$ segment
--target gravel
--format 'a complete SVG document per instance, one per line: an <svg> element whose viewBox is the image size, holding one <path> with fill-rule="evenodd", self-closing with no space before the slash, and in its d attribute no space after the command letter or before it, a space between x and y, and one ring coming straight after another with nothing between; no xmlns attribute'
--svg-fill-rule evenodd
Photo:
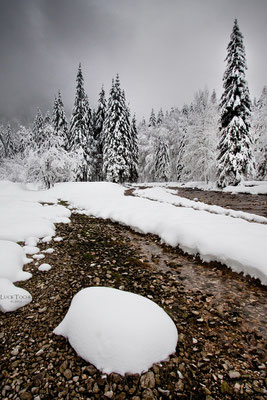
<svg viewBox="0 0 267 400"><path fill-rule="evenodd" d="M30 304L14 312L1 315L1 350L0 395L2 399L101 399L206 399L253 399L262 400L266 398L265 346L266 336L266 289L256 280L245 278L218 264L203 265L198 259L183 255L180 250L161 245L158 239L150 235L141 235L111 222L73 213L70 224L57 224L57 235L64 240L53 243L54 254L45 253L45 261L53 266L46 274L41 273L33 263L26 265L24 269L33 272L33 278L17 284L30 292L34 300ZM150 298L162 307L175 322L179 333L179 339L175 354L167 361L153 365L145 374L121 376L117 374L103 375L96 368L79 357L64 338L52 333L67 311L74 294L83 288L96 285L108 286L133 292ZM49 243L41 243L41 250L49 249Z"/></svg>

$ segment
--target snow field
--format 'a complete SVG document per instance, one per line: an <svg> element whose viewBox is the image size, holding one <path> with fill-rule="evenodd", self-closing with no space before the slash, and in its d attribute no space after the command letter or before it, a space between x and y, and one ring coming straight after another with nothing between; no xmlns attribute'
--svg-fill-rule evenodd
<svg viewBox="0 0 267 400"><path fill-rule="evenodd" d="M122 375L126 373L141 373L148 370L153 364L167 359L169 355L175 352L178 336L176 326L164 310L151 300L139 295L107 287L92 287L81 290L74 296L69 309L64 319L54 330L55 334L65 336L80 357L91 363L104 373L116 372Z"/></svg>

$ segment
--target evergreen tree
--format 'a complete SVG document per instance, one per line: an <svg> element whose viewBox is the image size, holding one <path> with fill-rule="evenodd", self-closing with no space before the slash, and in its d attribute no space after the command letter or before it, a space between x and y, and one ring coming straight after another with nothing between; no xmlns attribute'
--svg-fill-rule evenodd
<svg viewBox="0 0 267 400"><path fill-rule="evenodd" d="M71 150L78 150L82 155L82 162L77 172L77 180L82 181L92 180L94 173L94 160L92 155L95 151L94 142L92 135L92 129L90 129L90 111L87 97L84 88L84 81L80 62L76 80L77 83L76 88L76 93L74 105L70 122L69 141L68 148Z"/></svg>
<svg viewBox="0 0 267 400"><path fill-rule="evenodd" d="M129 181L132 182L137 182L138 176L138 161L139 157L138 138L136 124L136 119L135 114L132 119L131 128L131 149L132 161L130 170L130 174Z"/></svg>
<svg viewBox="0 0 267 400"><path fill-rule="evenodd" d="M54 103L52 119L52 125L54 130L54 134L59 137L61 138L61 145L59 140L58 142L61 146L67 150L68 146L68 129L67 122L62 99L60 91L58 91L58 95L55 99Z"/></svg>
<svg viewBox="0 0 267 400"><path fill-rule="evenodd" d="M162 137L157 138L155 153L154 165L154 169L155 179L158 181L167 181L169 180L170 168L169 147L167 141Z"/></svg>
<svg viewBox="0 0 267 400"><path fill-rule="evenodd" d="M40 108L38 108L36 117L35 118L33 124L32 132L33 134L33 139L36 147L39 148L40 148L45 141L46 139L44 132L44 128L45 124L44 123L44 119L41 111Z"/></svg>
<svg viewBox="0 0 267 400"><path fill-rule="evenodd" d="M215 89L213 89L213 91L211 95L211 102L212 104L216 104L217 102L217 97Z"/></svg>
<svg viewBox="0 0 267 400"><path fill-rule="evenodd" d="M96 148L97 152L96 159L96 176L97 180L102 180L103 178L102 172L103 168L103 150L104 134L103 129L106 113L106 103L104 87L102 86L99 96L98 105L97 111L95 112L94 123L94 137L96 141Z"/></svg>
<svg viewBox="0 0 267 400"><path fill-rule="evenodd" d="M249 120L251 109L251 103L247 83L245 79L246 61L245 50L243 42L243 36L239 29L237 20L235 20L231 38L227 48L227 55L226 59L227 65L223 79L224 92L221 98L220 107L221 114L220 119L220 135L219 150L217 170L218 178L217 183L219 187L224 187L228 185L237 185L246 177L253 173L254 167L254 163L252 153L252 140L249 132L250 124Z"/></svg>
<svg viewBox="0 0 267 400"><path fill-rule="evenodd" d="M126 105L124 96L120 87L120 82L118 74L115 81L116 82L112 82L106 115L103 130L104 135L103 152L103 173L107 180L109 181L122 183L131 179L132 154L131 149L132 149L131 136L131 127L129 119L129 113Z"/></svg>
<svg viewBox="0 0 267 400"><path fill-rule="evenodd" d="M149 125L147 126L152 127L156 127L157 122L156 119L155 113L153 107L151 113L149 120Z"/></svg>
<svg viewBox="0 0 267 400"><path fill-rule="evenodd" d="M51 112L47 111L44 118L44 125L49 125L51 124L51 120L50 113Z"/></svg>
<svg viewBox="0 0 267 400"><path fill-rule="evenodd" d="M156 122L159 127L162 123L164 118L164 116L163 112L162 108L161 108L158 113L157 118L157 122Z"/></svg>
<svg viewBox="0 0 267 400"><path fill-rule="evenodd" d="M14 140L10 125L8 124L6 128L3 128L0 137L1 135L1 140L3 148L3 158L12 158L15 154L16 153Z"/></svg>

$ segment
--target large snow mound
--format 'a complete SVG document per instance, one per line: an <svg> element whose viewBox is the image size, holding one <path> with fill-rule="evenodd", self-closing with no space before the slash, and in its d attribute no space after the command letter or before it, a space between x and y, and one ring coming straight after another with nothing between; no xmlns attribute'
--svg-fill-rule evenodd
<svg viewBox="0 0 267 400"><path fill-rule="evenodd" d="M106 373L116 372L122 375L126 373L141 373L148 370L153 364L164 360L175 351L178 337L177 329L171 318L154 302L142 296L112 288L102 287L91 287L82 290L74 296L66 316L54 331L55 334L66 337L79 356L96 366L100 370Z"/></svg>
<svg viewBox="0 0 267 400"><path fill-rule="evenodd" d="M0 278L0 311L7 312L14 311L23 306L24 306L32 301L32 297L29 292L24 289L17 287L7 279L3 278Z"/></svg>
<svg viewBox="0 0 267 400"><path fill-rule="evenodd" d="M13 242L6 240L0 240L0 277L8 279L12 282L24 280L31 278L32 274L28 272L23 271L23 266L27 261L24 250L17 244Z"/></svg>

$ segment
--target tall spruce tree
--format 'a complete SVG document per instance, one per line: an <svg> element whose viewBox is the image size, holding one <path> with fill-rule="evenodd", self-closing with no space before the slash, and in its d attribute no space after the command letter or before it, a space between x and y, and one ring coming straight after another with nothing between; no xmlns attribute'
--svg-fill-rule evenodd
<svg viewBox="0 0 267 400"><path fill-rule="evenodd" d="M138 161L139 157L138 138L136 124L136 119L135 114L132 119L131 128L131 151L132 159L130 171L130 176L129 181L132 182L137 182L138 176Z"/></svg>
<svg viewBox="0 0 267 400"><path fill-rule="evenodd" d="M33 134L33 139L36 147L39 148L40 148L45 141L46 139L44 131L45 124L44 122L44 118L40 109L41 108L38 108L36 117L35 118L33 124L32 132Z"/></svg>
<svg viewBox="0 0 267 400"><path fill-rule="evenodd" d="M250 124L251 103L247 83L245 78L246 62L245 48L243 42L243 36L239 29L237 20L235 20L233 29L227 49L227 55L226 59L227 65L223 78L223 83L224 91L221 98L220 105L220 110L221 114L220 119L220 140L218 148L219 152L217 163L217 173L218 177L217 182L218 186L223 188L228 185L237 185L246 177L253 173L254 169L254 162L252 152L252 140L249 132Z"/></svg>
<svg viewBox="0 0 267 400"><path fill-rule="evenodd" d="M54 130L54 134L60 138L61 140L61 146L65 149L67 150L68 146L68 127L65 113L64 109L64 105L62 99L60 91L58 91L58 95L55 98L53 110L52 121L53 128Z"/></svg>
<svg viewBox="0 0 267 400"><path fill-rule="evenodd" d="M160 136L157 140L155 149L154 170L155 179L158 181L167 181L169 180L170 170L170 165L169 148L168 144L165 138L161 137Z"/></svg>
<svg viewBox="0 0 267 400"><path fill-rule="evenodd" d="M77 83L76 88L76 93L74 105L70 122L69 139L68 149L73 150L78 150L82 155L82 162L77 172L77 180L82 181L93 180L94 170L93 159L92 155L95 151L94 146L94 141L92 137L92 129L90 129L90 112L88 100L84 88L84 80L82 72L81 64L80 62L76 80Z"/></svg>
<svg viewBox="0 0 267 400"><path fill-rule="evenodd" d="M156 122L159 127L162 123L164 118L164 116L163 111L161 107L160 109L157 116L157 122Z"/></svg>
<svg viewBox="0 0 267 400"><path fill-rule="evenodd" d="M97 151L96 160L96 179L98 180L102 180L103 178L103 172L102 174L103 166L103 150L104 134L103 129L106 113L106 104L105 91L103 85L102 87L99 96L98 105L97 109L95 113L94 124L94 137L96 141L96 147Z"/></svg>
<svg viewBox="0 0 267 400"><path fill-rule="evenodd" d="M103 152L103 175L108 181L121 183L131 180L132 152L131 133L131 125L129 119L129 113L125 102L125 98L120 86L120 82L119 75L117 75L116 80L112 82L106 115L103 130L104 135Z"/></svg>
<svg viewBox="0 0 267 400"><path fill-rule="evenodd" d="M148 126L151 127L156 127L157 123L157 122L155 114L153 107L151 113L149 120L149 122Z"/></svg>

